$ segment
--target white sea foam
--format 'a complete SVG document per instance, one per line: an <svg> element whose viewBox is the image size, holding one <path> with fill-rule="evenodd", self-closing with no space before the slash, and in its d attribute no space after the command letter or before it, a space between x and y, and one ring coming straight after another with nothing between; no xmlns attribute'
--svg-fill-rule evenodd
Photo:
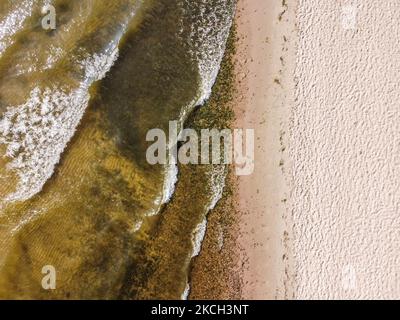
<svg viewBox="0 0 400 320"><path fill-rule="evenodd" d="M224 0L214 4L211 10L209 0L202 0L192 3L191 0L185 0L185 7L190 8L194 6L199 8L200 12L196 17L196 23L192 23L188 41L192 48L191 53L198 64L199 73L201 81L200 90L200 96L196 104L201 105L210 97L212 89L217 77L226 47L226 43L232 23L233 10L228 9L226 1ZM184 27L182 27L182 32L184 31Z"/></svg>
<svg viewBox="0 0 400 320"><path fill-rule="evenodd" d="M81 63L87 81L77 89L71 90L56 88L49 88L41 89L37 87L33 89L27 101L23 105L9 107L0 121L0 143L5 144L7 148L6 156L12 160L7 167L16 172L19 178L19 182L17 186L17 191L7 196L5 200L10 201L23 201L40 192L47 180L51 177L63 151L74 134L88 104L89 98L88 88L92 82L102 79L115 61L119 50L115 47L107 53L94 55Z"/></svg>
<svg viewBox="0 0 400 320"><path fill-rule="evenodd" d="M10 158L9 168L15 172L19 178L16 191L5 198L9 201L19 201L28 199L41 191L45 183L52 175L55 167L59 161L62 153L73 135L84 113L89 101L89 89L93 82L103 79L118 57L118 45L129 24L143 1L137 1L120 24L113 38L108 43L108 47L101 52L87 54L83 53L84 58L76 63L82 70L82 82L78 88L67 89L61 85L43 88L39 85L31 91L30 95L26 102L18 106L9 106L0 120L0 143L6 144L6 156ZM11 42L11 37L18 29L22 28L24 20L31 15L34 2L26 0L4 20L0 22L0 54ZM50 47L50 56L43 67L42 71L52 68L64 52L58 47ZM26 71L35 71L33 68ZM46 4L52 1L46 0Z"/></svg>
<svg viewBox="0 0 400 320"><path fill-rule="evenodd" d="M9 45L10 46L13 43L12 36L22 28L25 21L32 13L34 5L34 0L26 0L21 3L10 13L0 22L0 57Z"/></svg>
<svg viewBox="0 0 400 320"><path fill-rule="evenodd" d="M188 40L192 47L191 53L198 64L199 73L201 80L199 99L193 105L201 105L210 97L212 89L217 77L226 47L226 43L232 23L232 13L227 12L226 4L224 0L218 5L214 6L212 10L206 10L211 5L205 0L201 0L200 3L196 2L195 6L200 6L200 14L196 17L198 22L191 25L190 35ZM212 191L212 197L209 204L206 209L207 212L213 209L221 198L223 190L225 186L225 170L224 166L214 166L213 170L210 177L210 187ZM192 258L200 254L202 243L204 239L207 227L207 216L195 229L192 238L193 247ZM194 4L187 0L184 7L189 7ZM182 25L181 34L185 31ZM183 10L184 15L187 10Z"/></svg>
<svg viewBox="0 0 400 320"><path fill-rule="evenodd" d="M59 161L62 152L73 135L87 105L89 98L86 88L79 88L68 93L59 89L46 89L34 88L31 93L29 98L23 105L8 108L0 122L0 142L7 145L6 156L12 159L8 166L11 169L16 171L19 177L18 190L7 196L6 200L11 201L28 199L40 191L45 183L51 176L55 166Z"/></svg>
<svg viewBox="0 0 400 320"><path fill-rule="evenodd" d="M209 211L214 209L219 200L222 198L223 190L225 186L226 171L224 165L214 165L211 173L210 174L210 187L212 195L209 204L206 208L206 214L202 222L197 225L192 234L192 243L193 247L192 251L191 258L192 259L196 257L200 254L203 242L206 234L208 222L207 217ZM223 235L223 231L221 226L219 226L218 243L219 250L222 250L224 241ZM190 293L191 288L189 282L181 296L181 300L187 300Z"/></svg>
<svg viewBox="0 0 400 320"><path fill-rule="evenodd" d="M212 197L209 205L207 209L208 210L213 210L217 204L220 199L222 198L224 187L225 187L226 169L224 165L214 165L213 168L212 172L210 174L210 187L212 191Z"/></svg>
<svg viewBox="0 0 400 320"><path fill-rule="evenodd" d="M56 63L60 60L64 53L64 50L60 47L52 46L49 48L49 52L48 57L47 56L45 67L44 65L43 70L47 70L53 68Z"/></svg>
<svg viewBox="0 0 400 320"><path fill-rule="evenodd" d="M208 15L208 22L204 28L200 28L199 31L201 35L201 41L203 48L200 48L197 55L199 66L199 70L202 82L201 87L201 95L197 104L202 104L210 97L212 89L217 77L225 50L226 43L231 25L228 21L232 21L229 19L224 23L222 28L216 28L218 27L211 22L216 20L215 13L214 11L210 18ZM217 30L217 31L214 37L209 37L213 30Z"/></svg>
<svg viewBox="0 0 400 320"><path fill-rule="evenodd" d="M192 239L193 249L192 254L192 258L197 256L200 254L203 241L206 233L207 225L207 215L210 210L213 210L218 202L222 197L223 192L225 185L225 181L226 173L224 165L214 165L211 173L210 174L210 188L212 196L211 196L209 204L206 208L206 214L202 222L197 225L193 232Z"/></svg>
<svg viewBox="0 0 400 320"><path fill-rule="evenodd" d="M233 12L228 12L226 6L226 1L222 1L210 10L210 4L205 0L194 3L188 0L182 2L181 12L183 19L188 19L187 14L192 15L191 8L200 7L201 14L196 17L197 23L190 23L189 38L183 40L189 42L193 59L197 60L201 83L199 90L199 98L190 103L188 108L184 108L181 113L181 121L184 121L188 113L194 106L203 104L209 97L219 71L220 66L226 47L226 43L232 23L232 18ZM177 166L173 165L166 168L166 175L163 194L162 203L168 202L174 193L178 170ZM219 200L222 194L215 183L212 181L213 187L216 192L207 210L212 209ZM180 33L182 37L186 30L185 23L182 23Z"/></svg>
<svg viewBox="0 0 400 320"><path fill-rule="evenodd" d="M112 66L118 58L118 50L117 45L113 47L109 48L103 53L99 54L96 53L88 57L83 61L80 64L82 68L85 72L85 80L89 83L103 79Z"/></svg>
<svg viewBox="0 0 400 320"><path fill-rule="evenodd" d="M191 287L190 289L190 285L188 282L187 284L184 291L181 296L181 300L188 300L188 298L190 293Z"/></svg>
<svg viewBox="0 0 400 320"><path fill-rule="evenodd" d="M17 223L11 230L10 233L12 234L16 234L22 227L26 225L35 219L38 215L42 214L42 210L33 209L33 210L28 211L22 220Z"/></svg>
<svg viewBox="0 0 400 320"><path fill-rule="evenodd" d="M15 66L15 70L14 72L15 76L32 73L37 71L38 58L36 54L31 52L31 53L26 54L24 57L24 63L22 64L16 64Z"/></svg>
<svg viewBox="0 0 400 320"><path fill-rule="evenodd" d="M207 227L207 218L205 217L202 222L198 224L193 233L193 239L192 237L193 247L192 258L197 256L200 254L201 250L201 246L205 236Z"/></svg>
<svg viewBox="0 0 400 320"><path fill-rule="evenodd" d="M174 193L175 189L175 186L178 179L177 177L178 175L178 166L174 164L169 164L171 165L166 165L165 172L166 174L164 180L163 194L161 203L163 204L168 203Z"/></svg>

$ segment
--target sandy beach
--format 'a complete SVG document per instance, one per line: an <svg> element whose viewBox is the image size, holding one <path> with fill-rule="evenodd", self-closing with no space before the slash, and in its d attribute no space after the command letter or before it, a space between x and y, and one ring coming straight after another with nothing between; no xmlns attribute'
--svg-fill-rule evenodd
<svg viewBox="0 0 400 320"><path fill-rule="evenodd" d="M399 134L400 128L398 73L400 62L398 51L400 32L398 21L400 10L398 1L361 0L357 1L308 1L300 0L298 11L299 42L296 60L296 102L293 107L290 134L290 156L294 164L292 168L293 184L292 209L294 226L293 247L295 266L295 284L296 298L327 299L398 299L400 295L399 261L400 257L399 216L400 192L398 181L400 174L399 156L400 152Z"/></svg>
<svg viewBox="0 0 400 320"><path fill-rule="evenodd" d="M289 106L293 104L294 36L295 23L294 18L295 2L286 3L281 1L244 0L239 2L236 21L238 36L237 68L239 95L236 107L236 127L254 129L256 138L255 149L255 170L252 176L238 177L237 207L240 214L240 235L239 242L242 249L243 273L243 299L285 299L293 296L290 280L291 269L290 252L290 225L287 214L288 184L285 168L287 163L287 139L289 115Z"/></svg>
<svg viewBox="0 0 400 320"><path fill-rule="evenodd" d="M399 86L400 0L237 0L215 0L174 0L54 1L14 0L0 5L0 248L0 299L210 300L295 299L400 299L400 129ZM200 141L201 159L212 147L196 133L224 130L225 148L229 138L227 129L255 130L254 173L237 177L238 153L234 142L234 164L229 160L221 164L213 151L211 161L198 161ZM37 23L41 18L55 23L51 29ZM153 156L161 161L149 161L148 150L153 149ZM212 142L221 151L221 140L212 138ZM165 163L167 150L172 163Z"/></svg>
<svg viewBox="0 0 400 320"><path fill-rule="evenodd" d="M347 299L391 299L400 297L400 280L398 266L400 248L399 235L399 190L397 178L400 172L398 157L400 151L397 73L400 68L398 52L400 7L393 1L258 1L239 1L237 22L240 39L238 57L240 98L237 105L237 126L256 129L257 144L254 176L239 178L238 208L241 213L241 241L244 264L244 298Z"/></svg>

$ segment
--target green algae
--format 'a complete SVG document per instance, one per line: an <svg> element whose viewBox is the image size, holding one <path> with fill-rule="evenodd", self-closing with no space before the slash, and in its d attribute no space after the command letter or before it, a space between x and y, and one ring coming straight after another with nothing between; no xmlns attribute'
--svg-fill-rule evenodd
<svg viewBox="0 0 400 320"><path fill-rule="evenodd" d="M152 223L154 227L146 232L143 249L137 253L136 260L132 267L131 281L127 289L127 295L136 299L179 299L187 284L191 262L190 255L193 249L192 234L187 230L194 230L199 223L208 215L212 215L214 211L221 211L221 206L209 213L204 207L208 204L213 193L210 183L210 176L215 169L214 165L179 165L180 175L173 198L166 206L158 217L154 217ZM235 30L233 27L227 45L227 49L211 96L207 103L193 111L186 122L185 127L195 129L199 134L202 129L215 128L220 130L233 127L234 115L232 104L235 91L234 78ZM234 223L235 216L229 200L232 195L232 186L230 180L224 189L222 203L223 210L219 217L219 222L227 228L231 228ZM222 282L226 278L215 279L214 284L210 290L219 285L221 290L225 287ZM230 170L229 166L222 166L226 168L219 173L223 181ZM213 256L208 258L213 261ZM217 290L212 294L216 294Z"/></svg>

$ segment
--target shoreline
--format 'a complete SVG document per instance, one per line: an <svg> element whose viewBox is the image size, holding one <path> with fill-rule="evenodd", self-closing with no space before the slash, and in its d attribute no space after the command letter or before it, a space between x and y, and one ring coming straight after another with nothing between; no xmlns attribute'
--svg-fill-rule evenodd
<svg viewBox="0 0 400 320"><path fill-rule="evenodd" d="M236 208L239 214L239 239L240 255L242 287L241 299L289 299L293 297L292 273L293 271L290 248L291 228L290 217L287 213L290 188L290 178L286 169L288 160L287 147L290 107L293 103L294 81L293 77L295 60L295 2L288 3L280 0L272 1L254 0L250 1L238 0L236 21L238 40L237 44L236 67L238 97L235 102L236 128L255 129L255 170L251 176L237 177L237 187L235 196Z"/></svg>

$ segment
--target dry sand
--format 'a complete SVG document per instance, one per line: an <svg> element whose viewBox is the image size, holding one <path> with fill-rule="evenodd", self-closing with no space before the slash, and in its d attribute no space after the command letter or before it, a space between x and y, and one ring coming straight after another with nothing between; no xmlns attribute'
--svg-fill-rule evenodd
<svg viewBox="0 0 400 320"><path fill-rule="evenodd" d="M237 105L238 127L255 128L257 138L254 176L239 178L238 209L242 213L240 240L244 254L244 298L338 299L343 298L400 298L400 157L400 91L398 81L400 66L399 46L400 40L400 5L398 1L367 0L342 1L336 0L323 1L311 0L287 1L259 0L239 0L238 29L240 39L238 56L241 96ZM289 9L278 19L286 2Z"/></svg>
<svg viewBox="0 0 400 320"><path fill-rule="evenodd" d="M286 145L289 114L289 106L293 104L294 38L294 1L286 5L282 0L239 0L237 18L237 30L239 39L237 57L239 98L236 106L237 128L255 128L255 172L250 176L238 177L238 210L241 214L240 223L240 236L239 241L242 248L243 274L243 299L281 299L293 297L289 277L291 272L290 263L290 245L289 240L290 224L286 218L288 193L288 182L284 171L287 155Z"/></svg>
<svg viewBox="0 0 400 320"><path fill-rule="evenodd" d="M296 75L297 80L296 101L292 111L290 154L293 161L293 193L292 202L294 226L295 296L299 298L400 298L400 190L399 186L400 168L400 95L399 82L400 60L399 52L400 34L400 1L363 0L347 1L334 1L300 0L297 17L299 29Z"/></svg>

